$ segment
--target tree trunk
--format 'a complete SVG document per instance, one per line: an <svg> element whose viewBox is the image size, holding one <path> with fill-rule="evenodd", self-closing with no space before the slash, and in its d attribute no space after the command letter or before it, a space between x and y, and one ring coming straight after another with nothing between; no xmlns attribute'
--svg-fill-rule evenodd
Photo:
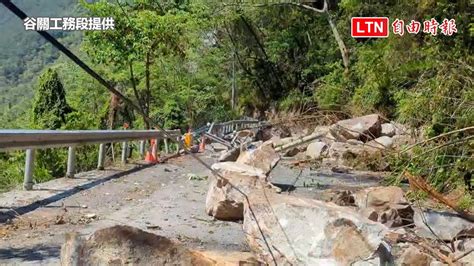
<svg viewBox="0 0 474 266"><path fill-rule="evenodd" d="M150 58L150 54L148 53L146 54L145 69L145 85L146 87L144 105L145 113L148 117L150 108L151 102L151 94L150 75L150 67L151 63ZM147 129L151 128L150 127L149 123L146 121L144 121Z"/></svg>
<svg viewBox="0 0 474 266"><path fill-rule="evenodd" d="M133 69L132 62L129 62L129 66L130 78L132 85L133 91L138 103L138 107L140 108L141 115L143 119L144 124L146 129L149 129L150 127L147 117L148 116L145 110L146 107L145 104L139 94L138 90L136 86L134 73Z"/></svg>
<svg viewBox="0 0 474 266"><path fill-rule="evenodd" d="M343 64L346 72L350 71L349 70L349 53L347 48L345 45L345 44L340 36L336 26L333 22L328 11L326 11L327 15L327 19L332 30L334 36L339 47L343 61Z"/></svg>

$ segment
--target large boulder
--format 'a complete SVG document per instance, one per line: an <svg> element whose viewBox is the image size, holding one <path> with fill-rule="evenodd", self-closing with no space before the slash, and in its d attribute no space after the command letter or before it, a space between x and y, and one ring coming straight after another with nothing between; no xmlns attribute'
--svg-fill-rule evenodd
<svg viewBox="0 0 474 266"><path fill-rule="evenodd" d="M253 167L235 162L225 162L212 165L212 169L221 176L212 178L206 198L206 210L207 214L219 220L233 221L243 219L243 205L245 198L241 192L246 194L251 192L252 190L270 186L266 179L267 178L264 172L258 168Z"/></svg>
<svg viewBox="0 0 474 266"><path fill-rule="evenodd" d="M395 227L413 223L413 219L414 211L404 196L404 192L401 188L393 186L387 187L372 187L361 190L355 193L354 196L355 205L360 208L362 214L371 220L379 222L389 227Z"/></svg>
<svg viewBox="0 0 474 266"><path fill-rule="evenodd" d="M112 227L99 230L87 239L82 238L76 233L71 233L66 236L66 242L62 245L60 262L62 266L87 265L204 265L216 265L216 263L197 253L186 248L182 245L167 238L147 232L128 226L121 226L117 225Z"/></svg>
<svg viewBox="0 0 474 266"><path fill-rule="evenodd" d="M261 145L261 146L241 152L236 162L244 164L258 168L262 170L266 174L268 174L278 162L280 159L280 155L269 145Z"/></svg>
<svg viewBox="0 0 474 266"><path fill-rule="evenodd" d="M318 141L316 141L309 144L306 150L306 156L311 158L312 159L317 159L323 157L327 154L328 146L326 143Z"/></svg>
<svg viewBox="0 0 474 266"><path fill-rule="evenodd" d="M415 223L417 232L427 238L440 239L447 241L451 241L462 231L467 231L474 230L474 223L468 221L460 217L456 214L451 212L443 212L439 211L431 210L422 211L417 209L414 216L414 223Z"/></svg>
<svg viewBox="0 0 474 266"><path fill-rule="evenodd" d="M339 121L335 124L330 127L330 131L333 136L340 141L344 141L348 139L358 139L364 141L374 139L380 136L382 128L381 127L381 119L379 115L375 114L349 119Z"/></svg>
<svg viewBox="0 0 474 266"><path fill-rule="evenodd" d="M338 206L334 204L315 200L271 193L267 190L255 191L249 195L249 201L245 203L245 208L243 228L250 247L261 259L272 265L276 264L285 265L347 265L371 256L378 248L386 232L387 228L381 224L373 222L363 217L350 208Z"/></svg>

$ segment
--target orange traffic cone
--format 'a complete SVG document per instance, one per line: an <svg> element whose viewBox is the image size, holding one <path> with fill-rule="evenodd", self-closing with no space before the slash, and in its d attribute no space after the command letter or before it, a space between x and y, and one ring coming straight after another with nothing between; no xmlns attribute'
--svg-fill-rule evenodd
<svg viewBox="0 0 474 266"><path fill-rule="evenodd" d="M157 158L156 147L156 140L152 139L151 142L151 150L152 151L148 150L145 157L145 161L149 163L157 163L159 162Z"/></svg>

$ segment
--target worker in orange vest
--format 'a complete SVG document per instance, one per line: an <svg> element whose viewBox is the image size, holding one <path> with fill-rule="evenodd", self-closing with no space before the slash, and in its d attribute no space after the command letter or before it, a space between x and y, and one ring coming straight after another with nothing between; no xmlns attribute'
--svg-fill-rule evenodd
<svg viewBox="0 0 474 266"><path fill-rule="evenodd" d="M193 138L192 134L192 130L193 129L189 128L187 133L184 136L184 146L186 149L190 149L192 146Z"/></svg>

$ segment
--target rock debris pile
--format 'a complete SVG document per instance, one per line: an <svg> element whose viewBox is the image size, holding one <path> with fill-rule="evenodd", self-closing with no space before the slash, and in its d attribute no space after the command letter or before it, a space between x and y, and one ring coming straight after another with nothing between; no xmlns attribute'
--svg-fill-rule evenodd
<svg viewBox="0 0 474 266"><path fill-rule="evenodd" d="M317 126L311 134L293 135L285 130L279 131L270 127L254 132L247 130L233 133L224 138L241 145L234 148L218 143L208 144L208 149L219 154L218 162L212 165L213 173L208 180L209 186L205 202L205 212L219 221L242 222L243 233L254 256L236 260L229 264L227 258L192 251L168 239L129 227L114 227L98 231L87 240L71 236L62 248L62 265L75 265L75 261L87 264L145 264L161 265L161 262L176 265L378 265L472 265L474 261L474 224L452 213L415 208L407 199L403 188L392 186L361 187L349 190L327 190L331 197L321 200L283 193L281 189L272 184L272 170L281 160L289 157L320 162L319 167L333 169L361 169L376 171L384 171L383 157L386 152L400 149L417 141L403 125L393 122L385 124L379 115L374 114L340 121L330 126ZM360 165L360 161L377 160L370 169Z"/></svg>

